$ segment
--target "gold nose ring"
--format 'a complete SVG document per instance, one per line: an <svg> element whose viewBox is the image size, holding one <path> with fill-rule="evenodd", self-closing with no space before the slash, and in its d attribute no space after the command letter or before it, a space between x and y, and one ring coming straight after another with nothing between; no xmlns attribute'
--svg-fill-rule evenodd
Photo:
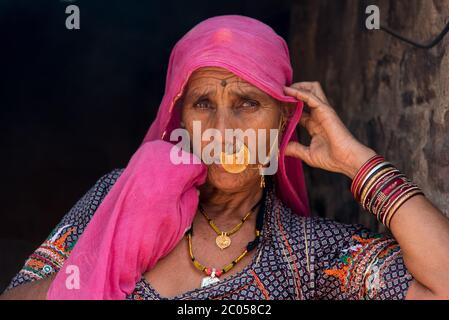
<svg viewBox="0 0 449 320"><path fill-rule="evenodd" d="M227 172L237 174L243 172L247 167L249 163L250 155L249 149L247 147L243 142L239 150L240 151L230 154L226 154L228 153L222 151L220 155L220 163Z"/></svg>

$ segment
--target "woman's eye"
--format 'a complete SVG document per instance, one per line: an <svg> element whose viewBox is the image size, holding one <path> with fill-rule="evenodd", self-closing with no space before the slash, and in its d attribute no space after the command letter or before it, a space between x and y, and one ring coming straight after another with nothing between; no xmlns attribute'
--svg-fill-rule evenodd
<svg viewBox="0 0 449 320"><path fill-rule="evenodd" d="M199 101L195 103L194 102L194 107L200 109L207 109L211 107L211 106L209 101Z"/></svg>
<svg viewBox="0 0 449 320"><path fill-rule="evenodd" d="M244 108L248 108L250 109L255 108L260 104L256 101L252 100L245 100L242 104L241 106Z"/></svg>

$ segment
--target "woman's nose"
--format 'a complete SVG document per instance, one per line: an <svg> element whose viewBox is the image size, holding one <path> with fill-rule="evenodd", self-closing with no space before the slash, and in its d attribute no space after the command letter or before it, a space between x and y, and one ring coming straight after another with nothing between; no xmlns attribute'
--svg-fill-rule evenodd
<svg viewBox="0 0 449 320"><path fill-rule="evenodd" d="M230 112L224 108L217 108L217 111L215 112L213 116L213 120L211 124L213 128L219 131L224 138L225 134L226 130L230 129L234 129L235 121L233 121L232 116Z"/></svg>

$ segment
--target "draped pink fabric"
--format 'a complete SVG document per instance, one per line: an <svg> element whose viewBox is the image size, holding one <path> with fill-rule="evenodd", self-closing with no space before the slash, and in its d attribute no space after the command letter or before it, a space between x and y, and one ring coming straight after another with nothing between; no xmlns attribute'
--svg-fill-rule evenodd
<svg viewBox="0 0 449 320"><path fill-rule="evenodd" d="M257 20L247 17L235 15L212 17L195 26L175 45L170 57L166 81L165 93L159 108L157 116L140 147L133 156L122 174L102 202L51 285L47 295L47 299L124 299L134 288L142 274L173 249L193 220L198 203L197 187L205 182L207 171L204 164L188 164L174 165L168 157L173 144L168 142L171 130L179 127L179 114L174 107L176 99L180 97L191 73L202 66L216 66L225 68L279 100L294 103L295 111L287 126L280 146L279 167L275 179L279 196L296 214L308 216L309 210L301 160L285 157L285 149L289 141L297 141L295 129L303 109L303 103L283 94L283 85L290 85L292 81L292 71L288 48L284 40L268 26ZM183 157L195 157L182 151ZM78 275L79 287L75 284Z"/></svg>
<svg viewBox="0 0 449 320"><path fill-rule="evenodd" d="M153 267L157 261L171 251L179 242L192 222L198 206L198 198L197 188L205 182L207 172L205 164L186 164L175 165L170 160L170 152L175 145L159 140L144 143L132 157L128 165L100 205L51 285L47 294L47 299L88 300L123 299L134 290L143 273ZM192 163L194 155L180 150L183 159Z"/></svg>

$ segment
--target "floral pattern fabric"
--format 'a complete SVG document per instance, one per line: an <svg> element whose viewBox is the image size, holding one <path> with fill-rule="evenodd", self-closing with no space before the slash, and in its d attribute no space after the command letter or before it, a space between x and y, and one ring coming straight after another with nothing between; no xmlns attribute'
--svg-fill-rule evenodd
<svg viewBox="0 0 449 320"><path fill-rule="evenodd" d="M198 299L245 300L274 299L294 300L313 299L380 299L404 299L412 278L405 266L399 245L394 239L386 235L371 232L361 225L347 225L319 217L307 218L297 216L276 197L276 190L268 185L269 189L265 201L264 223L262 236L253 260L241 271L217 283L183 293L173 298L183 300ZM86 193L64 217L45 241L27 260L22 268L12 280L7 290L27 282L42 279L58 271L67 258L101 202L124 170L117 169L97 180L96 184ZM127 299L146 300L156 300L165 299L142 277Z"/></svg>

